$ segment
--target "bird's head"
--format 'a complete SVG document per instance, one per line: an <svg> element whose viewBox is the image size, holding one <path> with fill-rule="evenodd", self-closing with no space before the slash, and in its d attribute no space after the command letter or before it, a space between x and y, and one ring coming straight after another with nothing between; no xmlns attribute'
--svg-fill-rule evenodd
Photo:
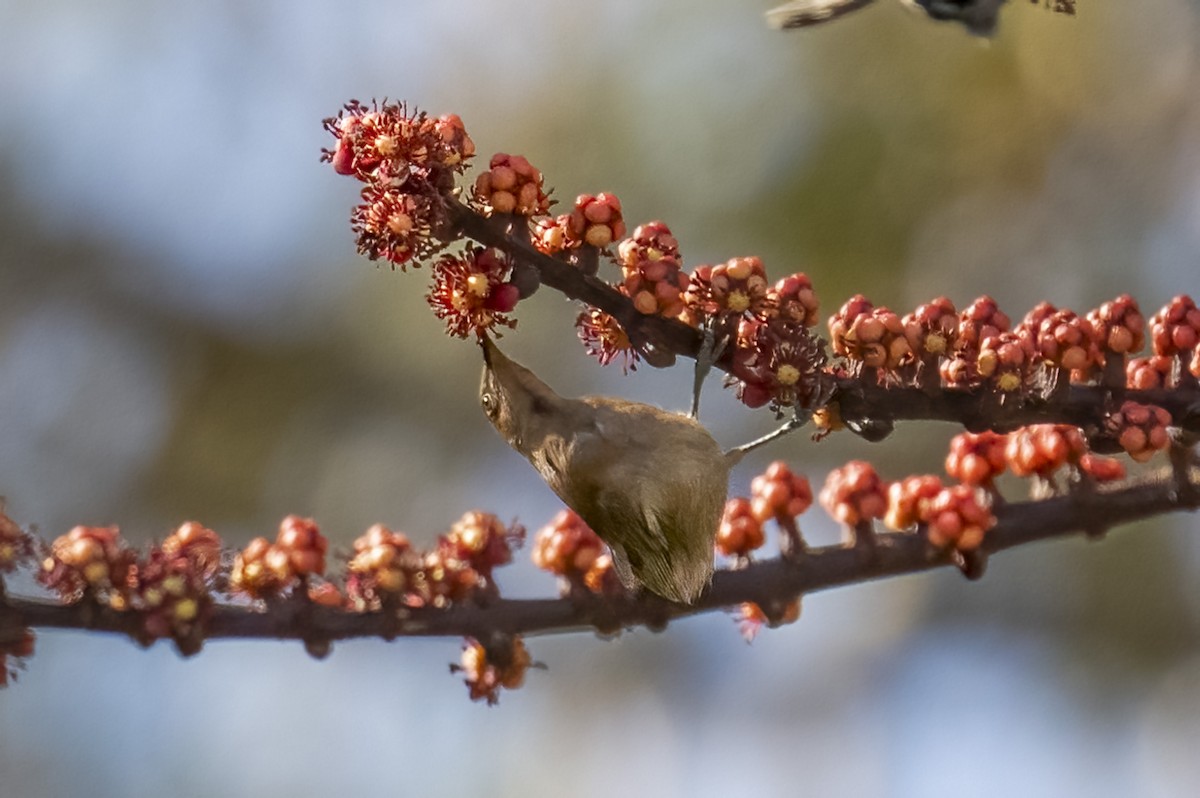
<svg viewBox="0 0 1200 798"><path fill-rule="evenodd" d="M514 449L528 456L529 448L537 444L538 431L544 429L559 411L563 399L528 369L509 359L488 336L484 335L478 340L483 351L484 365L480 389L480 404L485 414L497 430Z"/></svg>

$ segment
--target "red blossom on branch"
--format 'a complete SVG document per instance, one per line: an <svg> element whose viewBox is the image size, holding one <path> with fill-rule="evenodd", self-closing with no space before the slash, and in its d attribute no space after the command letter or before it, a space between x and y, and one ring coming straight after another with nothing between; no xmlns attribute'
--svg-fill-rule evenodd
<svg viewBox="0 0 1200 798"><path fill-rule="evenodd" d="M656 314L666 317L679 317L685 309L685 295L689 286L689 277L683 272L677 242L663 222L652 222L635 229L632 237L622 241L618 249L618 257L623 277L619 291L631 298L634 309L643 314Z"/></svg>
<svg viewBox="0 0 1200 798"><path fill-rule="evenodd" d="M909 357L912 352L901 317L889 309L875 306L862 294L850 298L828 322L833 351L850 361L857 368L895 370Z"/></svg>
<svg viewBox="0 0 1200 798"><path fill-rule="evenodd" d="M483 700L490 706L498 702L501 689L514 690L522 686L528 670L535 665L522 640L516 637L507 648L489 650L471 638L465 642L460 664L451 668L452 672L462 672L471 701Z"/></svg>
<svg viewBox="0 0 1200 798"><path fill-rule="evenodd" d="M1088 313L1086 318L1092 326L1097 340L1103 351L1108 354L1123 355L1140 351L1144 345L1146 321L1139 308L1136 300L1126 293L1114 299L1106 302Z"/></svg>
<svg viewBox="0 0 1200 798"><path fill-rule="evenodd" d="M786 321L802 324L807 327L815 327L819 322L819 300L810 278L805 273L796 273L780 279L776 284L767 291L766 302L763 312L768 318L779 317Z"/></svg>
<svg viewBox="0 0 1200 798"><path fill-rule="evenodd" d="M546 214L549 209L550 201L544 190L544 180L541 172L522 156L499 153L492 157L488 170L480 174L473 187L472 197L485 214L500 213L531 217Z"/></svg>
<svg viewBox="0 0 1200 798"><path fill-rule="evenodd" d="M602 249L624 237L626 230L620 201L615 195L602 192L596 195L582 194L577 197L574 207L568 216L564 227L567 244L574 246L585 244L598 249Z"/></svg>
<svg viewBox="0 0 1200 798"><path fill-rule="evenodd" d="M515 328L517 322L509 316L520 298L519 288L510 281L512 271L510 262L503 254L491 249L468 246L461 256L445 255L434 264L433 282L426 298L437 317L445 321L447 330L451 335L462 338L487 332L499 325Z"/></svg>
<svg viewBox="0 0 1200 798"><path fill-rule="evenodd" d="M577 334L588 354L598 359L601 365L607 365L616 360L620 361L623 372L635 371L641 357L632 344L628 336L617 320L609 314L594 307L589 307L580 314L576 321Z"/></svg>
<svg viewBox="0 0 1200 798"><path fill-rule="evenodd" d="M1200 342L1200 310L1189 295L1178 295L1160 310L1153 315L1150 321L1150 334L1155 354L1165 356L1189 356L1191 352Z"/></svg>
<svg viewBox="0 0 1200 798"><path fill-rule="evenodd" d="M750 500L744 497L735 497L727 500L715 540L716 550L725 556L735 558L739 564L747 564L752 552L763 546L765 539L763 521L752 513Z"/></svg>
<svg viewBox="0 0 1200 798"><path fill-rule="evenodd" d="M887 508L887 487L872 465L864 461L856 460L831 471L820 493L820 502L827 512L841 523L851 526L883 517Z"/></svg>
<svg viewBox="0 0 1200 798"><path fill-rule="evenodd" d="M985 338L977 351L973 369L967 367L967 383L977 380L986 380L998 390L1007 393L1018 391L1025 387L1032 372L1036 355L1035 344L1029 336L1021 331L1006 331ZM964 372L957 372L961 376Z"/></svg>
<svg viewBox="0 0 1200 798"><path fill-rule="evenodd" d="M732 258L724 263L713 266L702 266L697 268L693 277L695 286L692 292L691 302L700 314L711 315L725 313L736 315L765 316L769 311L769 287L764 264L760 258L752 256Z"/></svg>
<svg viewBox="0 0 1200 798"><path fill-rule="evenodd" d="M409 110L404 103L372 102L369 106L352 99L336 116L324 120L324 126L337 140L334 150L323 150L323 160L330 162L339 174L355 176L364 182L404 180L413 175L437 188L449 185L445 175L464 171L468 158L474 155L475 147L458 115L452 114L433 119L423 112Z"/></svg>
<svg viewBox="0 0 1200 798"><path fill-rule="evenodd" d="M49 556L43 561L38 578L43 585L59 594L67 602L78 602L88 594L116 609L128 607L131 577L134 573L136 555L121 538L117 527L90 527L80 525L51 543Z"/></svg>
<svg viewBox="0 0 1200 798"><path fill-rule="evenodd" d="M953 351L957 343L958 335L958 314L951 300L943 296L920 305L912 312L904 316L901 321L910 349L919 360L929 356L938 357Z"/></svg>
<svg viewBox="0 0 1200 798"><path fill-rule="evenodd" d="M1066 465L1075 465L1087 450L1087 444L1080 429L1071 425L1051 424L1039 424L1022 428L1009 434L1005 450L1006 460L1011 471L1019 477L1034 475L1047 480L1058 470Z"/></svg>
<svg viewBox="0 0 1200 798"><path fill-rule="evenodd" d="M1167 428L1171 421L1169 413L1161 407L1142 405L1135 402L1125 402L1118 411L1111 416L1106 425L1106 431L1116 439L1123 450L1136 462L1146 462L1157 452L1166 449L1170 441Z"/></svg>
<svg viewBox="0 0 1200 798"><path fill-rule="evenodd" d="M751 643L765 626L773 628L783 625L794 623L799 620L801 613L801 599L797 597L786 603L783 610L776 619L772 620L758 603L750 602L745 602L738 606L736 614L740 632L747 643Z"/></svg>
<svg viewBox="0 0 1200 798"><path fill-rule="evenodd" d="M402 602L421 607L428 600L420 594L425 584L422 572L423 558L411 545L404 533L394 532L382 524L375 524L353 543L353 555L347 565L346 587L348 597L353 606L361 610L376 610L402 601L400 597L411 594L416 597Z"/></svg>
<svg viewBox="0 0 1200 798"><path fill-rule="evenodd" d="M821 341L813 336L806 325L777 318L772 320L744 319L740 322L734 345L730 375L725 385L735 387L737 398L749 407L759 407L769 404L778 414L786 407L805 405L820 391L821 372L826 360Z"/></svg>
<svg viewBox="0 0 1200 798"><path fill-rule="evenodd" d="M596 594L621 592L622 588L613 569L612 557L599 537L573 510L564 509L537 533L531 555L532 561L537 567L563 578L568 593L581 587Z"/></svg>
<svg viewBox="0 0 1200 798"><path fill-rule="evenodd" d="M886 526L898 532L911 529L920 523L928 521L931 517L930 506L934 499L938 497L944 489L941 479L934 475L918 475L903 478L888 485L887 494L887 509L883 519Z"/></svg>
<svg viewBox="0 0 1200 798"><path fill-rule="evenodd" d="M434 228L444 223L444 215L434 198L426 194L402 192L393 187L372 185L362 191L363 202L354 209L351 216L351 226L356 235L358 252L373 260L385 260L402 270L412 261L417 265L440 250L444 244L433 236Z"/></svg>
<svg viewBox="0 0 1200 798"><path fill-rule="evenodd" d="M942 490L923 507L923 519L927 525L927 538L932 545L939 548L952 548L961 553L972 552L979 549L988 530L995 525L996 519L991 510L991 499L985 491L970 485L955 485Z"/></svg>
<svg viewBox="0 0 1200 798"><path fill-rule="evenodd" d="M987 487L992 485L994 479L1004 473L1008 465L1006 457L1007 436L990 431L979 433L965 432L955 436L951 441L950 450L945 461L945 470L950 477L966 484Z"/></svg>

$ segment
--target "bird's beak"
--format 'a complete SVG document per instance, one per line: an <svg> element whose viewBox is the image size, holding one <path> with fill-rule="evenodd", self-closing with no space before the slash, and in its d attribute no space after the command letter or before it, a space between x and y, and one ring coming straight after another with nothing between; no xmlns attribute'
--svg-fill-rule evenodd
<svg viewBox="0 0 1200 798"><path fill-rule="evenodd" d="M483 352L484 362L486 367L491 368L493 364L493 355L497 350L494 344L488 336L485 334L479 336L479 344Z"/></svg>

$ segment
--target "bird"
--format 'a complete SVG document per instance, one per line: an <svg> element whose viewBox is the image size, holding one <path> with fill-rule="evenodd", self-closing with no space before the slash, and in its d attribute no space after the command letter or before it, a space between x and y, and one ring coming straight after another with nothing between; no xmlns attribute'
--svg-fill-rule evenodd
<svg viewBox="0 0 1200 798"><path fill-rule="evenodd" d="M479 337L485 360L479 398L484 413L501 436L536 469L551 489L595 531L611 550L615 572L625 588L635 593L642 589L679 604L693 604L707 587L713 574L714 542L726 499L730 469L744 455L744 447L725 452L697 419L636 401L598 396L567 398L558 394L527 368L507 358L487 335Z"/></svg>
<svg viewBox="0 0 1200 798"><path fill-rule="evenodd" d="M961 22L973 35L988 36L994 34L999 10L1006 0L901 0L906 6L924 11L931 18L936 20ZM870 5L875 0L792 0L770 10L766 14L769 26L778 29L787 29L810 26L837 18Z"/></svg>

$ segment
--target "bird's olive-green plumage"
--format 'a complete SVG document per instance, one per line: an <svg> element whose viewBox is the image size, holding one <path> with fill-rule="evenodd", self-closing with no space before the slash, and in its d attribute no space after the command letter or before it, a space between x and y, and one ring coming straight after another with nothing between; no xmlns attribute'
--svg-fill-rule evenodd
<svg viewBox="0 0 1200 798"><path fill-rule="evenodd" d="M628 589L644 588L679 603L693 603L709 583L713 568L713 543L726 495L730 462L708 431L695 420L641 403L606 397L563 398L530 371L505 357L487 337L481 340L485 362L479 401L491 422L513 448L527 458L548 484L611 547L616 571Z"/></svg>

